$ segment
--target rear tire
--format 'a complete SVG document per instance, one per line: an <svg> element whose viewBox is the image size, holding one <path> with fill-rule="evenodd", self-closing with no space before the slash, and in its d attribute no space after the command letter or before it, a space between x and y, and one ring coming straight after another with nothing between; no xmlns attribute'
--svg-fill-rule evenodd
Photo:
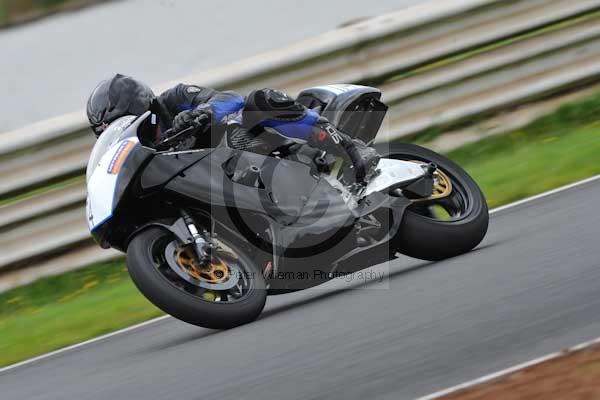
<svg viewBox="0 0 600 400"><path fill-rule="evenodd" d="M235 250L238 260L253 271L249 280L251 286L245 296L233 303L208 301L187 292L174 284L162 274L157 266L156 256L155 252L156 248L175 240L172 234L166 230L158 227L151 227L141 232L134 237L128 246L126 261L130 275L135 284L145 297L162 310L176 318L194 325L216 329L226 329L241 325L252 321L258 317L265 305L267 293L263 277L246 254L238 249L231 242L226 244Z"/></svg>
<svg viewBox="0 0 600 400"><path fill-rule="evenodd" d="M447 221L436 219L418 212L414 205L409 206L405 212L399 231L390 244L390 248L408 256L420 259L434 261L441 260L463 254L475 248L483 239L487 232L489 220L488 207L484 196L477 184L461 167L445 157L430 150L416 145L401 143L384 144L378 148L382 157L407 160L415 160L434 163L445 173L450 177L454 184L459 184L468 199L464 214L455 220Z"/></svg>

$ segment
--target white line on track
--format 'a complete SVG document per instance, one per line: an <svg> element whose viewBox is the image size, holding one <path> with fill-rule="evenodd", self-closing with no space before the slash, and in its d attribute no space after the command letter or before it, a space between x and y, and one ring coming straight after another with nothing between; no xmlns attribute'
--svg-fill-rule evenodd
<svg viewBox="0 0 600 400"><path fill-rule="evenodd" d="M573 189L578 187L595 181L600 180L600 174L592 177L570 184L536 195L502 206L496 208L490 211L490 214L494 214L502 211L507 209L519 206L523 204L529 203L537 200L543 198L562 192Z"/></svg>
<svg viewBox="0 0 600 400"><path fill-rule="evenodd" d="M546 355L506 369L492 373L458 385L439 391L417 399L415 400L434 400L457 392L466 389L501 378L516 372L527 368L536 365L555 359L566 354L584 349L600 343L600 338L599 338L579 344L565 350Z"/></svg>
<svg viewBox="0 0 600 400"><path fill-rule="evenodd" d="M167 315L146 321L142 323L138 324L113 332L79 343L63 348L32 358L1 368L0 369L0 373L8 371L12 369L33 363L59 354L80 348L109 338L115 336L141 328L169 318L171 317Z"/></svg>
<svg viewBox="0 0 600 400"><path fill-rule="evenodd" d="M6 372L10 370L36 362L47 358L87 346L88 345L119 335L139 329L167 319L172 317L166 315L110 333L48 353L7 366L0 369L0 373ZM522 205L549 196L581 186L594 181L600 180L600 174L592 177L552 190L518 201L490 210L490 214L494 214L501 211ZM424 397L418 400L434 399L436 397ZM518 369L525 368L523 363L520 368L512 367ZM542 357L542 361L546 357Z"/></svg>

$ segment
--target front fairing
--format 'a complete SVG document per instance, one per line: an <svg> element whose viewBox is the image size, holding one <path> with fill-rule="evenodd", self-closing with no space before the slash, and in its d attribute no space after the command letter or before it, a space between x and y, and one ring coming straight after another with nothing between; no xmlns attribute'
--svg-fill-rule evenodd
<svg viewBox="0 0 600 400"><path fill-rule="evenodd" d="M137 128L145 116L140 117L136 120L135 116L128 116L119 119L112 123L100 137L92 150L86 173L87 183L87 203L86 207L88 226L93 238L104 247L103 236L117 206L125 192L131 180L144 161L154 153L141 146L137 137Z"/></svg>
<svg viewBox="0 0 600 400"><path fill-rule="evenodd" d="M213 208L232 208L241 212L248 211L266 215L284 225L288 225L298 219L311 194L320 180L310 174L310 168L306 165L291 161L278 159L249 152L243 152L227 148L215 148L210 154L186 170L184 174L175 177L166 186L166 190L172 191L189 199L209 205ZM236 182L226 170L225 165L230 165L232 171L239 171L254 165L260 169L261 187L256 187Z"/></svg>

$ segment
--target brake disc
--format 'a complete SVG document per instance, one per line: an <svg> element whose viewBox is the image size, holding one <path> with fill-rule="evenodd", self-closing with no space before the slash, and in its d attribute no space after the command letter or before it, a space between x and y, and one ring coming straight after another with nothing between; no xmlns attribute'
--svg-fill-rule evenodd
<svg viewBox="0 0 600 400"><path fill-rule="evenodd" d="M170 268L181 278L187 282L202 288L221 291L230 289L237 285L242 277L242 270L235 264L229 262L225 263L216 257L217 261L204 271L198 269L196 270L190 269L191 264L187 264L192 262L189 257L182 255L182 247L176 245L176 242L170 242L165 249L165 258Z"/></svg>

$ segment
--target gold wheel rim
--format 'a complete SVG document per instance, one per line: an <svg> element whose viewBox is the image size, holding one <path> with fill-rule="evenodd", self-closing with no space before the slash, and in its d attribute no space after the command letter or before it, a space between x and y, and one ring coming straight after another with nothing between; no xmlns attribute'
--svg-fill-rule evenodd
<svg viewBox="0 0 600 400"><path fill-rule="evenodd" d="M417 199L413 199L412 202L422 202L427 201L436 200L447 197L452 193L453 189L452 183L449 177L443 172L438 167L434 173L433 172L434 177L435 185L431 196L425 198ZM417 163L426 164L420 161L412 161Z"/></svg>
<svg viewBox="0 0 600 400"><path fill-rule="evenodd" d="M179 249L176 254L176 262L187 274L196 279L212 284L217 284L225 282L229 277L229 269L218 257L213 257L212 262L205 265L202 265L197 262L193 249L189 246L184 246Z"/></svg>

